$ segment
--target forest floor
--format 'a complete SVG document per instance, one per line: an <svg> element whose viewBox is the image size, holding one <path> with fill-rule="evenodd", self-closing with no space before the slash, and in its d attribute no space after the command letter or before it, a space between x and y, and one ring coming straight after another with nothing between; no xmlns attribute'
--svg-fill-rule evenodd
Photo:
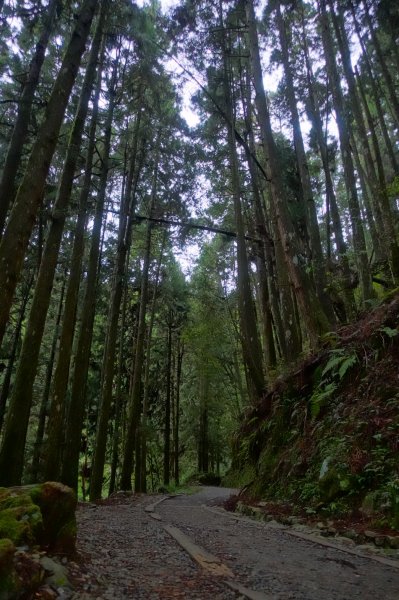
<svg viewBox="0 0 399 600"><path fill-rule="evenodd" d="M171 497L121 494L98 504L81 504L78 509L78 559L68 562L69 579L73 589L58 589L58 598L78 600L167 599L179 598L193 600L247 598L255 600L341 600L346 599L397 600L399 590L399 562L375 556L367 556L353 548L337 548L313 536L296 537L276 523L261 523L224 511L219 507L235 490L207 487L194 494Z"/></svg>

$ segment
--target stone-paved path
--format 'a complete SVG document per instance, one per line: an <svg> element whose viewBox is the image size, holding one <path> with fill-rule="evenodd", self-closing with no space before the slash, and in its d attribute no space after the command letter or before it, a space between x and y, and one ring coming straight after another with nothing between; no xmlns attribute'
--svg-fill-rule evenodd
<svg viewBox="0 0 399 600"><path fill-rule="evenodd" d="M247 598L263 600L399 600L399 568L379 563L371 558L361 557L291 536L285 531L270 524L257 522L222 514L211 508L228 496L232 491L218 488L205 488L195 495L170 498L153 507L154 497L129 497L120 499L116 504L85 507L79 509L79 549L85 558L83 571L79 571L75 579L75 600L161 599L178 598L193 600ZM216 573L207 567L207 557L199 566L165 529L163 525L174 526L187 539L215 557L218 562ZM226 585L226 573L235 576L230 581L232 586L238 586L240 591L235 591ZM192 546L192 555L198 554L198 547ZM155 519L148 510L155 512Z"/></svg>

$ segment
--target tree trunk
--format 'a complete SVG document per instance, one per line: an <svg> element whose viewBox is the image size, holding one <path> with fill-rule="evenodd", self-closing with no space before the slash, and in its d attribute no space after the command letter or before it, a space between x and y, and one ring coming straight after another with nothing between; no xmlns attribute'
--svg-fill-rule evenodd
<svg viewBox="0 0 399 600"><path fill-rule="evenodd" d="M36 375L40 349L48 310L50 304L52 288L65 221L67 208L70 198L76 166L78 161L84 126L88 110L88 105L95 76L102 33L103 14L95 35L93 46L71 135L66 158L56 199L54 205L51 224L42 258L21 353L10 405L10 416L7 420L0 460L0 470L3 461L12 460L13 468L9 470L9 476L14 478L9 484L18 484L22 471L25 442L32 400L33 385Z"/></svg>
<svg viewBox="0 0 399 600"><path fill-rule="evenodd" d="M136 170L141 111L139 109L135 127L131 160L125 194L121 207L119 228L117 257L115 262L108 320L108 327L103 361L102 378L101 403L98 418L95 447L93 458L90 491L90 500L101 498L102 484L106 449L107 433L112 397L117 337L117 332L123 289L126 259L131 243L131 231L134 214L135 189L139 176Z"/></svg>
<svg viewBox="0 0 399 600"><path fill-rule="evenodd" d="M290 217L281 179L277 156L277 152L272 132L269 112L263 82L263 75L261 65L255 14L253 0L246 0L246 7L251 63L256 96L255 100L257 108L263 146L268 166L268 172L272 193L274 209L277 219L277 225L283 246L286 265L299 305L302 318L306 326L311 345L317 347L319 336L330 329L330 325L322 307L313 289L311 281L305 272L301 264L301 253L298 246L297 237Z"/></svg>
<svg viewBox="0 0 399 600"><path fill-rule="evenodd" d="M42 202L44 187L58 139L58 135L60 130L71 91L77 75L98 0L84 0L82 8L75 22L75 27L47 106L45 118L31 152L24 177L17 193L13 208L6 228L0 244L0 263L3 267L0 271L0 288L2 292L2 302L0 306L0 345L4 335L14 294L33 227Z"/></svg>
<svg viewBox="0 0 399 600"><path fill-rule="evenodd" d="M251 287L245 237L245 229L242 211L239 167L235 137L234 116L232 94L229 81L229 68L227 58L227 51L225 39L223 39L223 54L224 66L223 83L226 112L228 119L227 135L230 169L237 238L237 269L238 303L241 336L244 360L247 366L251 385L250 394L254 403L261 397L265 389L265 383L263 370L261 346L257 329L256 316ZM223 28L222 11L220 7L220 21Z"/></svg>
<svg viewBox="0 0 399 600"><path fill-rule="evenodd" d="M116 477L118 465L120 434L122 419L122 377L124 358L124 336L126 319L128 295L128 288L127 284L129 261L129 256L127 256L125 270L122 311L121 318L120 333L118 353L118 367L116 381L116 393L115 406L114 427L114 431L112 449L111 470L109 489L109 496L115 491L116 485Z"/></svg>
<svg viewBox="0 0 399 600"><path fill-rule="evenodd" d="M146 236L144 261L142 273L142 277L139 320L137 334L136 347L133 376L128 411L126 436L121 475L121 488L125 490L132 490L131 478L133 467L133 453L136 446L136 435L140 420L141 408L141 384L144 355L145 323L148 300L148 288L149 266L151 250L151 242L152 222L148 221ZM149 215L151 217L155 202L158 180L158 176L160 144L161 133L159 131L157 143Z"/></svg>
<svg viewBox="0 0 399 600"><path fill-rule="evenodd" d="M75 360L75 366L72 381L71 401L69 405L65 436L66 444L62 463L61 478L62 482L76 490L78 483L78 469L81 435L85 411L86 387L94 322L96 301L96 292L99 264L101 235L109 167L113 118L116 100L115 95L118 67L118 58L114 64L109 91L110 98L107 117L104 129L104 146L97 202L92 232L87 277L82 309L82 318L77 345Z"/></svg>
<svg viewBox="0 0 399 600"><path fill-rule="evenodd" d="M38 478L40 458L44 434L46 418L48 413L50 391L56 352L59 339L59 335L64 299L67 273L65 272L63 280L58 310L53 335L52 343L46 371L45 383L41 399L39 415L35 441L33 451L32 462L30 472L30 479L32 483L36 482Z"/></svg>
<svg viewBox="0 0 399 600"><path fill-rule="evenodd" d="M242 97L246 129L248 133L248 143L251 154L247 154L247 158L252 188L257 237L260 237L260 242L255 250L257 253L256 259L258 283L258 289L264 353L266 371L268 372L276 366L276 353L273 334L272 315L266 266L267 258L268 246L271 246L271 239L267 227L265 215L262 204L260 185L257 167L252 157L256 154L256 149L255 138L253 128L253 117L251 93L251 83L249 70L247 70L245 84L245 89L242 90Z"/></svg>
<svg viewBox="0 0 399 600"><path fill-rule="evenodd" d="M149 404L149 386L151 357L152 335L155 318L155 313L159 281L160 271L162 264L166 240L166 231L163 236L161 249L155 277L155 282L151 304L150 313L150 321L148 327L146 349L145 355L146 359L144 379L143 404L140 441L141 441L140 470L140 492L146 493L147 489L147 433L148 421L147 423Z"/></svg>
<svg viewBox="0 0 399 600"><path fill-rule="evenodd" d="M373 44L381 69L381 70L385 83L388 94L388 99L393 111L393 116L396 122L396 127L399 127L399 101L397 92L395 88L395 84L386 63L378 37L371 20L368 3L367 0L363 0L363 4L365 8L365 16Z"/></svg>
<svg viewBox="0 0 399 600"><path fill-rule="evenodd" d="M344 71L348 86L351 103L351 109L354 115L363 155L365 159L369 184L372 192L371 196L377 225L380 223L383 246L388 252L390 267L395 280L399 277L399 249L396 239L396 233L388 195L384 172L380 158L378 162L379 149L377 144L377 153L376 157L378 176L376 170L369 143L369 139L364 122L361 107L361 101L357 89L351 62L349 43L347 37L344 24L344 14L341 6L337 15L330 0L331 11L342 58Z"/></svg>
<svg viewBox="0 0 399 600"><path fill-rule="evenodd" d="M174 421L175 425L174 430L174 475L175 485L179 487L179 480L180 476L179 467L179 445L180 423L180 392L184 351L184 345L178 333L177 341L177 345L176 384L175 407L175 417Z"/></svg>
<svg viewBox="0 0 399 600"><path fill-rule="evenodd" d="M169 485L170 479L170 454L171 442L170 438L171 434L171 396L172 388L171 390L172 361L172 342L173 338L171 321L168 325L167 360L166 385L165 410L164 421L163 470L163 482L165 486ZM170 319L172 318L170 314Z"/></svg>
<svg viewBox="0 0 399 600"><path fill-rule="evenodd" d="M98 107L102 77L100 66L98 73L98 81L96 91L93 100L92 114L86 158L84 179L80 195L78 218L76 223L69 278L66 295L64 314L60 339L60 346L51 393L50 408L47 431L47 440L43 460L44 467L43 472L44 480L57 480L60 474L61 462L61 452L66 404L66 394L68 382L73 341L75 329L78 298L80 284L85 243L85 234L87 219L87 206L91 187L98 115Z"/></svg>
<svg viewBox="0 0 399 600"><path fill-rule="evenodd" d="M199 431L198 458L198 471L201 473L207 473L209 470L209 450L208 427L208 401L209 381L205 373L200 373L200 398Z"/></svg>
<svg viewBox="0 0 399 600"><path fill-rule="evenodd" d="M0 239L4 226L8 210L12 204L15 192L15 181L21 158L23 147L26 140L34 97L39 80L41 70L44 60L47 47L53 28L56 17L62 10L63 0L51 0L44 15L41 33L38 41L35 50L18 104L18 110L9 145L7 151L0 183Z"/></svg>
<svg viewBox="0 0 399 600"><path fill-rule="evenodd" d="M370 83L379 123L386 148L391 163L392 169L395 174L399 174L399 165L385 121L385 115L380 100L381 92L378 88L373 72L373 71L368 53L364 43L356 13L352 2L350 2L350 8L353 22L358 40L361 47L365 67L367 72L369 83Z"/></svg>
<svg viewBox="0 0 399 600"><path fill-rule="evenodd" d="M329 229L331 216L332 227L337 251L337 256L341 265L342 275L340 278L342 282L342 291L345 302L345 315L341 314L341 319L346 320L347 316L352 317L355 312L355 302L351 286L351 274L347 255L348 249L345 241L332 178L330 168L327 145L325 137L323 133L323 126L320 112L319 105L315 91L315 85L309 53L303 11L302 9L301 15L304 49L308 89L308 97L309 101L308 110L308 115L313 127L315 131L324 173L326 190L327 224L327 234Z"/></svg>
<svg viewBox="0 0 399 600"><path fill-rule="evenodd" d="M2 429L6 409L6 405L10 389L11 379L17 355L20 339L22 327L25 317L26 310L35 276L33 271L31 276L24 292L15 330L9 359L1 390L0 399L0 433Z"/></svg>
<svg viewBox="0 0 399 600"><path fill-rule="evenodd" d="M333 100L339 134L345 183L348 197L348 205L351 221L353 242L359 276L362 299L366 301L374 296L370 273L365 239L357 191L356 181L351 151L349 127L346 114L339 75L337 70L336 59L329 21L326 9L326 0L319 0L319 19L327 71L332 88Z"/></svg>
<svg viewBox="0 0 399 600"><path fill-rule="evenodd" d="M331 323L335 321L332 305L327 293L326 267L322 249L317 214L303 139L302 135L295 91L293 71L290 62L286 26L281 11L280 3L277 3L277 19L285 78L288 104L290 109L296 159L301 183L307 226L311 249L311 261L313 268L313 276L318 296L323 308Z"/></svg>

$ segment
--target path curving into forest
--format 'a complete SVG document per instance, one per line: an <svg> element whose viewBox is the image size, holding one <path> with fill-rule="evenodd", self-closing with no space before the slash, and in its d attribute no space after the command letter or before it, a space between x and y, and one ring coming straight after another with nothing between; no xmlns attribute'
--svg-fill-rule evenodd
<svg viewBox="0 0 399 600"><path fill-rule="evenodd" d="M383 564L372 557L361 556L353 550L333 548L319 543L317 539L301 539L293 536L286 530L269 523L260 523L224 512L217 507L234 490L206 487L196 494L171 497L137 496L120 496L99 505L81 505L78 511L79 532L78 547L82 560L80 565L71 564L71 576L75 589L74 600L163 599L181 598L193 600L247 598L255 600L318 600L371 599L397 600L399 588L399 566Z"/></svg>

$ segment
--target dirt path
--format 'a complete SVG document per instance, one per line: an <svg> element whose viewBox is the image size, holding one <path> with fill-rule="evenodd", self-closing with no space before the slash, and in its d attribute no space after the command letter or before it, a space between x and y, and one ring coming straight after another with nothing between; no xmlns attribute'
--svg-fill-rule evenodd
<svg viewBox="0 0 399 600"><path fill-rule="evenodd" d="M167 499L155 506L156 497L129 497L119 499L116 504L83 507L78 510L79 530L79 550L85 556L84 569L76 569L74 600L162 599L181 598L196 600L244 598L286 600L357 600L396 600L399 596L399 569L379 563L370 558L361 557L290 536L287 532L269 525L221 514L212 507L228 496L231 491L217 488L204 488L200 493L190 496L181 496Z"/></svg>

